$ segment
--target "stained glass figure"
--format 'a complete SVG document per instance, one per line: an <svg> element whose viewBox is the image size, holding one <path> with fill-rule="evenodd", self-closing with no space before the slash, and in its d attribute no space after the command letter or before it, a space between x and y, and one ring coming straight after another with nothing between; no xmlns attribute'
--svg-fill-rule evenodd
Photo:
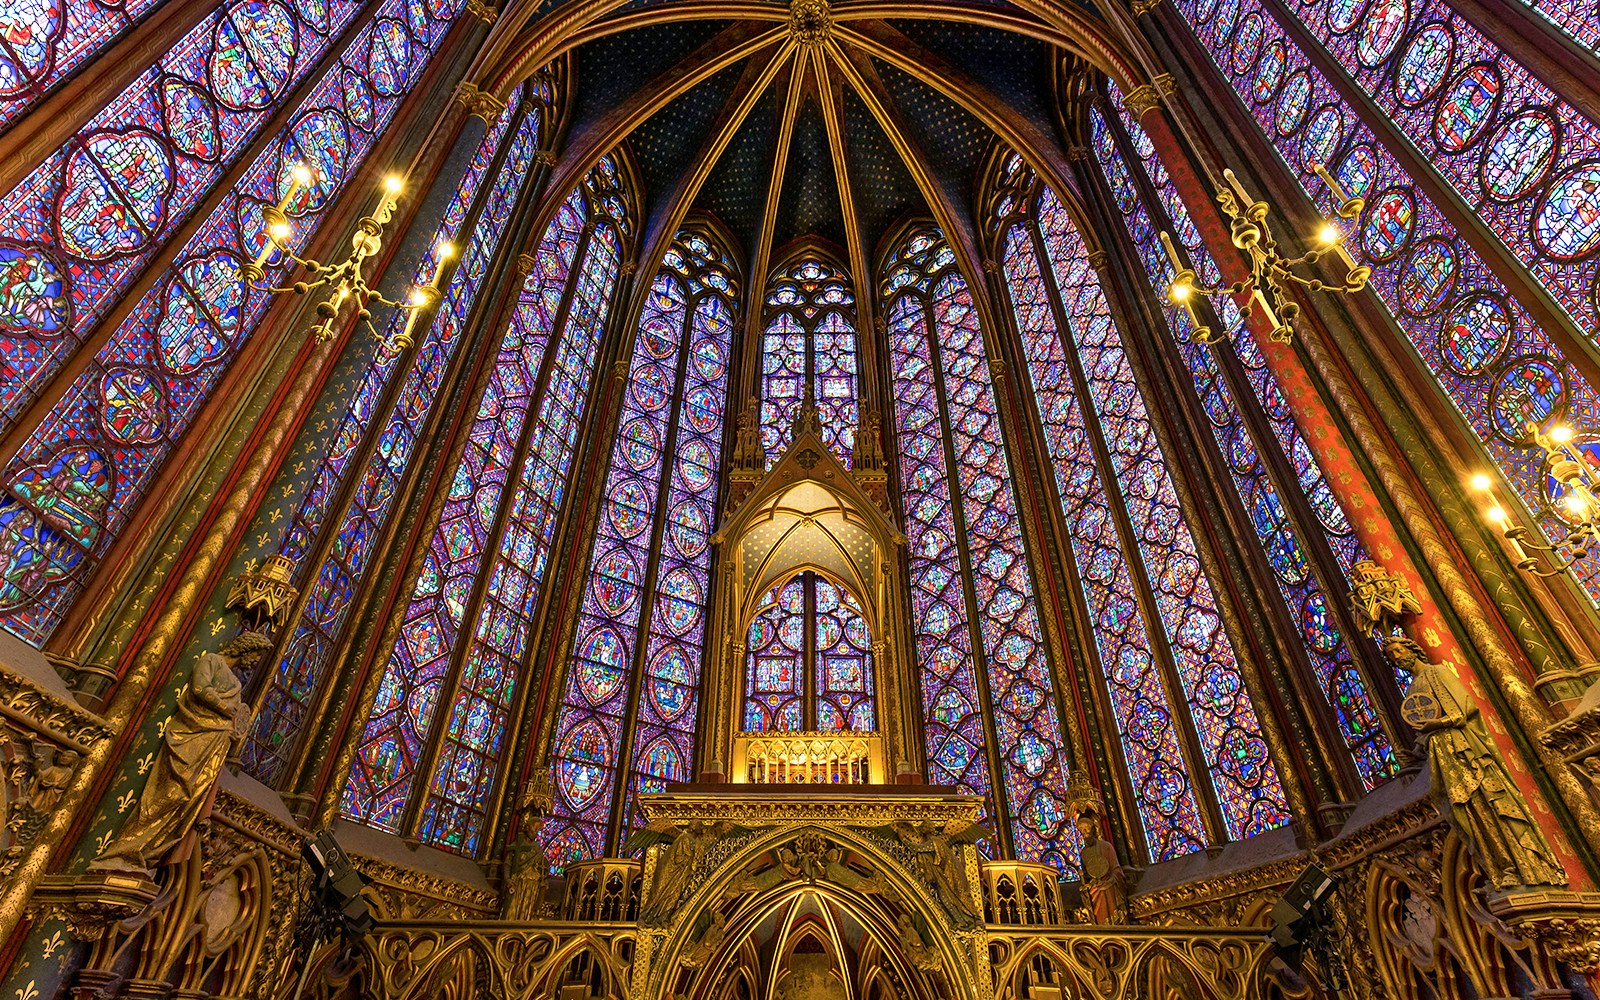
<svg viewBox="0 0 1600 1000"><path fill-rule="evenodd" d="M856 597L847 587L809 570L773 587L759 602L746 630L745 698L742 728L748 732L875 730L875 691L870 626Z"/></svg>
<svg viewBox="0 0 1600 1000"><path fill-rule="evenodd" d="M853 288L845 268L818 252L804 249L794 260L776 270L769 280L762 352L761 434L769 468L775 463L789 443L794 421L808 397L816 407L826 442L846 468L850 465L858 419L856 334Z"/></svg>
<svg viewBox="0 0 1600 1000"><path fill-rule="evenodd" d="M0 521L9 533L0 539L1 627L37 645L49 637L169 456L259 323L271 298L245 292L234 276L238 261L254 255L262 230L260 208L278 201L294 165L310 164L318 179L289 205L291 247L300 251L318 230L328 207L366 157L448 29L456 6L386 1L204 219L0 474ZM0 198L0 250L22 248L49 266L31 269L34 300L10 304L12 315L34 315L56 329L9 329L0 340L0 390L8 427L138 276L153 254L203 200L328 46L329 31L355 14L353 2L330 7L321 33L277 3L249 0L213 14L9 194ZM46 487L45 470L84 448L102 455L111 487L89 525L70 525L49 511L59 504L43 491L79 489L65 480ZM184 135L161 102L203 98L217 106L216 152L208 129ZM49 291L59 277L70 310L52 307ZM269 263L267 281L282 277L282 262ZM190 90L171 90L175 79Z"/></svg>
<svg viewBox="0 0 1600 1000"><path fill-rule="evenodd" d="M379 402L401 368L402 354L380 345L344 415L278 550L298 567L297 584L310 590L283 658L269 676L257 721L240 754L246 770L268 786L276 786L295 744L310 701L343 634L352 603L376 554L376 540L386 527L440 387L450 367L480 283L497 252L504 227L521 192L539 140L543 108L533 107L522 113L515 102L482 140L434 236L434 244L457 241L469 217L473 222L459 263L431 325L422 332L376 439L372 430L383 411ZM309 563L326 524L339 524L319 564ZM341 513L332 508L356 468L364 470ZM434 267L431 255L418 266L414 283L427 283ZM406 321L398 314L389 321L387 333L395 336ZM478 192L491 174L494 181L481 199Z"/></svg>
<svg viewBox="0 0 1600 1000"><path fill-rule="evenodd" d="M585 589L554 738L555 805L544 831L550 860L558 868L575 859L612 854L640 820L634 796L690 778L709 587L710 534L713 528L736 290L733 261L719 238L695 228L679 232L655 277L638 325Z"/></svg>
<svg viewBox="0 0 1600 1000"><path fill-rule="evenodd" d="M1062 796L1066 774L1057 697L1040 630L1033 588L989 364L976 306L948 245L935 229L911 231L894 249L884 267L893 393L912 580L912 616L922 683L929 774L933 780L989 797L990 815L999 808L1011 817L1015 854L1068 869L1075 837Z"/></svg>
<svg viewBox="0 0 1600 1000"><path fill-rule="evenodd" d="M420 840L470 855L478 849L488 802L500 777L496 764L526 652L556 519L560 511L600 339L631 224L619 170L605 157L557 210L525 279L432 539L363 735L341 808L350 818L398 833L420 768L431 767L418 822Z"/></svg>

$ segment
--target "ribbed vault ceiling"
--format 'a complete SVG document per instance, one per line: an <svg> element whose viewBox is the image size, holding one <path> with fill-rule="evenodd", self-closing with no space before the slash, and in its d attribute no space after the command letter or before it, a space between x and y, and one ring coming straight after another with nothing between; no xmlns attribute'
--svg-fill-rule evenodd
<svg viewBox="0 0 1600 1000"><path fill-rule="evenodd" d="M1039 37L959 20L853 17L833 21L820 41L791 30L788 4L725 8L748 16L653 22L643 13L682 14L669 0L645 0L615 10L585 29L601 34L609 23L627 27L578 46L573 53L572 146L626 141L639 168L650 253L690 211L706 212L727 226L758 283L788 243L815 238L837 247L855 271L869 270L880 242L903 218L931 215L943 224L970 224L981 169L995 141L995 114L1049 145L1049 155L1064 163L1064 150L1051 106L1052 71L1061 51ZM1016 24L1027 16L1011 5L993 4ZM956 9L968 17L990 5L968 4ZM985 103L987 123L975 113L974 98ZM864 290L873 275L856 274Z"/></svg>

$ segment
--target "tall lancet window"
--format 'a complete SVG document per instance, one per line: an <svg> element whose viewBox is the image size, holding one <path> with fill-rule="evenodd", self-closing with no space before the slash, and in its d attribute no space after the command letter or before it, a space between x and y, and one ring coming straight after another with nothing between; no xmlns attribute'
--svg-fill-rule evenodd
<svg viewBox="0 0 1600 1000"><path fill-rule="evenodd" d="M826 442L846 468L850 466L858 417L857 388L857 354L854 297L848 272L830 258L808 248L777 270L769 281L762 346L762 377L761 434L769 469L788 446L794 421L809 396L817 409Z"/></svg>
<svg viewBox="0 0 1600 1000"><path fill-rule="evenodd" d="M1560 492L1526 426L1572 423L1585 432L1578 440L1593 458L1599 452L1600 400L1592 383L1565 358L1566 329L1591 342L1600 334L1600 305L1594 295L1600 269L1600 126L1442 0L1348 0L1305 7L1265 5L1258 0L1178 0L1174 6L1302 187L1332 218L1332 197L1314 169L1324 163L1349 196L1365 199L1365 210L1351 226L1351 251L1373 270L1372 286L1423 363L1460 411L1525 506L1554 535L1568 528ZM1461 235L1451 217L1462 213L1497 247L1487 256ZM1600 567L1586 560L1573 567L1592 599L1600 599ZM1556 19L1593 45L1593 7L1586 13ZM1378 117L1350 105L1344 94L1364 91ZM1571 7L1562 0L1531 0L1548 17ZM1428 191L1449 186L1455 206L1440 206ZM1413 169L1436 173L1434 185L1418 184ZM1489 264L1499 254L1511 267ZM1284 18L1301 20L1286 31Z"/></svg>
<svg viewBox="0 0 1600 1000"><path fill-rule="evenodd" d="M613 158L607 155L559 207L534 254L467 439L363 734L341 808L349 818L396 833L415 830L422 841L469 854L479 849L487 805L501 776L502 745L526 654L546 566L614 290L632 230L632 192Z"/></svg>
<svg viewBox="0 0 1600 1000"><path fill-rule="evenodd" d="M1037 226L1023 217L1026 206L1009 193L997 207L1004 241L1003 268L1039 405L1085 602L1095 621L1094 635L1152 857L1162 859L1194 851L1208 843L1196 803L1214 795L1229 840L1243 838L1283 824L1289 817L1284 795L1228 637L1129 360L1079 231L1048 189L1040 191ZM1202 757L1188 760L1178 726Z"/></svg>
<svg viewBox="0 0 1600 1000"><path fill-rule="evenodd" d="M553 747L555 804L544 834L552 864L613 854L641 820L635 796L690 777L704 646L705 615L710 585L710 535L715 523L731 336L737 305L734 265L722 239L697 227L679 232L653 281L633 347L616 444L612 454Z"/></svg>
<svg viewBox="0 0 1600 1000"><path fill-rule="evenodd" d="M1037 614L1035 593L984 339L975 303L950 249L938 231L926 227L909 233L894 248L883 269L903 505L910 557L912 616L923 695L929 780L988 797L990 813L1005 817L1017 857L1047 861L1066 871L1074 837L1062 797L1066 777L1061 716Z"/></svg>
<svg viewBox="0 0 1600 1000"><path fill-rule="evenodd" d="M250 1L213 11L0 201L0 400L0 430L9 431L74 356L84 352L64 393L0 471L0 626L38 646L48 639L131 518L152 482L260 323L271 297L245 289L235 276L239 262L253 258L264 236L261 209L289 194L291 169L302 163L314 168L314 182L289 200L290 246L302 252L362 166L447 31L457 5L384 0L379 10L352 2L293 5ZM369 17L317 79L310 78L344 28ZM121 316L91 357L85 344L110 315ZM296 93L305 94L264 144L256 142ZM268 263L266 281L280 283L287 270L280 256ZM170 249L170 263L141 283L150 262ZM216 187L228 175L238 177L224 192ZM36 60L32 71L51 76Z"/></svg>
<svg viewBox="0 0 1600 1000"><path fill-rule="evenodd" d="M500 249L501 236L529 176L547 106L547 84L540 84L525 108L514 102L483 139L437 230L434 244L462 240L460 262L430 327L419 335L402 380L394 385L404 355L382 345L352 397L302 503L293 516L279 553L295 563L299 585L309 593L277 668L269 675L260 713L241 755L248 772L269 785L277 785L297 742L312 699L342 639L348 618L379 549L378 541L390 519L436 397L460 343L481 282ZM417 282L426 282L431 274L432 254L418 267ZM388 335L398 335L406 319L398 314L390 320ZM385 421L378 401L393 393ZM342 508L333 507L346 490L350 493ZM357 469L362 473L352 486L346 486Z"/></svg>
<svg viewBox="0 0 1600 1000"><path fill-rule="evenodd" d="M743 727L745 731L873 731L876 723L871 631L857 599L848 588L814 572L804 572L772 588L762 599L746 631L746 691Z"/></svg>
<svg viewBox="0 0 1600 1000"><path fill-rule="evenodd" d="M1308 548L1318 540L1301 537L1257 447L1277 448L1297 477L1283 487L1301 489L1335 560L1345 575L1367 555L1324 477L1235 303L1220 296L1215 304L1228 341L1210 349L1191 340L1186 313L1166 301L1164 310L1178 355L1192 378L1239 496L1271 568L1289 619L1297 624L1307 660L1364 784L1370 788L1394 773L1397 763L1346 638L1339 628ZM1093 149L1107 177L1127 178L1130 188L1120 191L1115 201L1153 289L1165 289L1174 275L1155 230L1172 229L1205 281L1220 285L1220 273L1147 135L1130 114L1119 118L1135 158L1159 204L1149 206L1140 195L1108 121L1097 108L1089 113ZM1237 399L1219 365L1220 354L1236 350L1256 399ZM1271 436L1256 442L1245 419L1245 412L1275 413ZM1039 204L1042 225L1047 211L1059 211L1053 197Z"/></svg>

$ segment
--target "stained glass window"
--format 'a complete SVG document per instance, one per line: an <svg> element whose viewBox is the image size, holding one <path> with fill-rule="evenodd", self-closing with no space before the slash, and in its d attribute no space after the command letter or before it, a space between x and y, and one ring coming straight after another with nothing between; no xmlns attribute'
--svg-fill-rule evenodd
<svg viewBox="0 0 1600 1000"><path fill-rule="evenodd" d="M856 337L853 293L848 274L839 265L815 253L805 252L795 261L777 270L769 281L762 358L761 434L769 469L788 445L793 423L808 395L817 409L825 441L847 468L850 464L858 418Z"/></svg>
<svg viewBox="0 0 1600 1000"><path fill-rule="evenodd" d="M772 588L760 602L746 630L745 705L742 729L751 732L792 731L874 731L875 690L870 628L857 598L848 588L814 572L804 572Z"/></svg>
<svg viewBox="0 0 1600 1000"><path fill-rule="evenodd" d="M533 258L465 445L363 735L342 807L347 817L399 833L418 769L433 761L417 834L424 842L470 854L478 849L487 805L498 779L497 761L540 593L543 575L613 291L631 226L627 193L615 164L607 156L559 208ZM445 714L436 747L428 743L440 711Z"/></svg>
<svg viewBox="0 0 1600 1000"><path fill-rule="evenodd" d="M301 162L315 168L315 181L290 203L291 247L302 250L375 143L449 27L455 7L386 0L196 230L0 474L0 626L35 644L49 637L95 565L120 533L145 490L263 316L270 297L245 290L233 275L241 258L253 257L262 235L260 209L287 193L290 169ZM202 23L63 148L50 156L14 191L0 199L0 286L10 287L7 330L0 344L7 423L16 418L228 168L325 49L334 20L320 33L275 3L246 3L254 13L251 57L215 18ZM267 281L282 277L281 259L268 263ZM349 18L349 4L329 9L329 18Z"/></svg>
<svg viewBox="0 0 1600 1000"><path fill-rule="evenodd" d="M1242 407L1224 378L1211 351L1191 340L1186 313L1164 300L1164 311L1180 357L1190 374L1241 501L1266 556L1289 618L1299 626L1301 643L1342 738L1368 789L1393 774L1398 765L1350 650L1329 609L1329 598L1316 576L1310 558L1245 423ZM1173 228L1205 281L1220 285L1220 274L1146 133L1125 111L1121 120L1138 162L1157 196L1159 209L1138 202L1123 216L1152 288L1165 289L1173 277L1171 266L1154 233L1151 212L1164 212L1161 228ZM1253 338L1233 301L1220 296L1214 303L1227 336L1225 351L1248 340L1247 352L1258 358ZM1334 533L1348 559L1366 558L1338 502L1330 496L1322 498L1338 529ZM1101 162L1122 157L1108 122L1096 108L1090 115L1094 149ZM1252 371L1255 391L1274 403L1283 400L1270 371L1263 364ZM1319 485L1324 477L1303 441L1299 485ZM1281 406L1277 433L1289 436L1291 444L1302 441L1288 406ZM1279 445L1277 437L1264 444ZM1113 87L1113 101L1121 100Z"/></svg>
<svg viewBox="0 0 1600 1000"><path fill-rule="evenodd" d="M1011 818L1015 851L1020 858L1047 861L1066 871L1074 837L1062 798L1067 768L1061 754L1063 737L1056 693L1040 629L1032 581L978 312L949 247L937 231L925 229L908 234L886 262L884 275L901 481L911 566L912 614L921 676L930 780L991 797L990 811L1002 803Z"/></svg>
<svg viewBox="0 0 1600 1000"><path fill-rule="evenodd" d="M720 240L697 230L684 230L665 255L640 318L613 451L554 742L554 810L544 830L549 857L558 868L575 859L611 853L640 821L635 796L690 777L710 578L709 536L714 525L735 298L734 267ZM627 776L619 802L619 774ZM621 825L612 819L621 807Z"/></svg>
<svg viewBox="0 0 1600 1000"><path fill-rule="evenodd" d="M431 325L416 337L418 344L376 442L369 440L383 395L399 368L403 355L380 345L336 430L278 552L296 563L299 584L311 590L280 664L270 673L258 718L241 754L245 768L260 781L276 786L313 694L339 641L356 594L371 565L434 400L453 358L482 278L496 254L504 228L520 194L538 144L542 115L537 106L520 115L514 103L482 140L434 236L434 244L458 240L470 213L476 210L460 260ZM364 469L342 514L331 508L355 468ZM324 527L336 518L339 525L319 563L309 564ZM432 254L416 269L415 283L428 282L433 266ZM386 334L398 335L406 320L400 314L391 318ZM478 193L490 175L494 178L482 200ZM360 465L364 441L371 452Z"/></svg>
<svg viewBox="0 0 1600 1000"><path fill-rule="evenodd" d="M1567 361L1527 310L1400 164L1387 144L1354 110L1258 0L1178 0L1176 7L1307 192L1330 214L1330 197L1311 167L1325 163L1350 194L1367 200L1351 248L1373 271L1373 288L1525 503L1553 530L1562 524L1539 451L1531 448L1526 425L1565 420L1586 428L1600 422L1595 390ZM1348 72L1396 117L1405 136L1438 162L1441 173L1588 336L1596 335L1594 284L1600 241L1600 182L1592 158L1594 126L1569 107L1562 112L1544 86L1448 9L1424 3L1425 19L1400 0L1374 0L1308 8L1306 20ZM1577 567L1591 596L1600 597L1600 569Z"/></svg>

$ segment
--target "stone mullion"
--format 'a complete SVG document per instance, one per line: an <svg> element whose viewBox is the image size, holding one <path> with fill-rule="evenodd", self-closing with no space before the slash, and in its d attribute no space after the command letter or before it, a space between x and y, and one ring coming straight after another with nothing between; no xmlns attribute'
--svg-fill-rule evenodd
<svg viewBox="0 0 1600 1000"><path fill-rule="evenodd" d="M1176 405L1175 423L1185 423L1213 489L1212 503L1221 506L1221 523L1229 526L1217 543L1236 552L1228 562L1240 569L1250 586L1232 588L1253 619L1264 617L1273 627L1263 630L1263 639L1286 669L1289 692L1272 691L1269 704L1298 739L1283 749L1301 749L1291 756L1307 774L1322 806L1356 801L1366 791L1302 641L1302 629L1281 597L1276 572L1268 561L1221 450L1217 444L1187 364L1177 357L1176 333L1159 310L1146 307L1150 365L1162 367L1173 391L1167 398ZM1341 626L1348 627L1347 601L1335 605L1332 595L1349 596L1340 571L1292 471L1286 469L1280 444L1257 407L1255 393L1236 369L1228 378L1231 349L1224 340L1208 349L1271 485L1285 505L1295 542L1321 572L1315 578ZM1134 166L1138 161L1119 115L1110 113L1106 116L1144 207L1160 230L1176 229L1145 171ZM1149 276L1130 246L1130 279L1146 290L1145 302L1160 301L1161 291L1149 286ZM1337 590L1326 586L1329 578L1341 581ZM1216 329L1226 329L1219 317L1211 317ZM1391 668L1386 690L1394 693ZM1353 655L1360 666L1362 654L1359 649Z"/></svg>
<svg viewBox="0 0 1600 1000"><path fill-rule="evenodd" d="M1506 284L1508 292L1517 299L1591 384L1600 385L1600 348L1576 333L1575 323L1549 292L1528 276L1527 270L1437 168L1397 129L1391 119L1279 0L1260 1L1350 108L1369 127L1421 190L1432 200L1462 239L1478 252L1490 269ZM1180 32L1193 42L1193 33L1181 16L1169 8L1158 13L1172 21L1168 30ZM1238 101L1229 85L1208 61L1203 69L1222 89L1223 101Z"/></svg>
<svg viewBox="0 0 1600 1000"><path fill-rule="evenodd" d="M1365 407L1388 408L1382 420L1392 438L1384 447L1398 450L1415 472L1413 486L1429 496L1496 606L1541 677L1551 677L1551 701L1570 701L1582 694L1582 683L1574 683L1572 665L1581 664L1578 673L1593 677L1600 650L1588 637L1600 631L1595 606L1568 577L1546 582L1517 571L1508 557L1506 543L1476 514L1458 485L1484 464L1493 465L1482 444L1413 351L1376 332L1392 330L1393 320L1372 295L1317 301L1308 322L1326 326L1337 339L1346 364L1363 372L1347 376L1364 390ZM1353 430L1341 412L1337 437L1318 433L1317 410L1328 413L1320 400L1332 398L1325 382L1291 349L1264 341L1263 352L1280 379L1306 378L1316 386L1317 397L1285 393L1331 485L1374 558L1385 562L1384 547L1374 547L1358 514L1374 504L1397 520L1392 501L1371 491L1376 473L1367 457L1348 448ZM1241 155L1259 164L1272 164L1274 154L1252 122L1231 103L1217 109L1224 119L1207 132L1237 135ZM1281 205L1308 205L1315 212L1299 185L1282 168L1262 170L1267 189ZM1349 454L1360 470L1360 479L1345 470L1340 454ZM1223 267L1235 262L1218 258Z"/></svg>
<svg viewBox="0 0 1600 1000"><path fill-rule="evenodd" d="M1040 639L1052 681L1052 698L1063 734L1070 742L1066 773L1077 769L1087 754L1077 727L1069 726L1062 662L1065 656L1060 598L1055 577L1041 568L1047 564L1042 524L1046 516L1040 509L1042 493L1037 480L1038 470L1050 467L1047 454L1041 462L1036 440L1026 433L1022 390L1017 388L1018 379L1008 377L1011 371L1027 372L1025 360L1019 367L1020 356L1007 348L1020 341L1013 310L1009 309L1009 294L997 263L991 261L984 264L982 293L988 297L997 320L995 329L983 337L1002 435L1002 441L1019 520L1023 559L1036 598L1036 613L1042 632ZM1047 601L1037 602L1040 593L1048 595Z"/></svg>
<svg viewBox="0 0 1600 1000"><path fill-rule="evenodd" d="M1457 629L1469 638L1474 662L1494 684L1478 688L1476 675L1462 675L1486 716L1515 718L1521 733L1495 732L1496 741L1536 817L1552 825L1561 822L1573 836L1555 845L1570 871L1600 871L1600 865L1573 823L1600 836L1600 811L1562 763L1529 769L1527 761L1545 761L1544 752L1532 746L1529 735L1549 724L1550 710L1528 690L1519 665L1520 649L1507 641L1485 607L1486 597L1476 592L1458 569L1462 554L1447 547L1406 471L1405 460L1391 453L1393 445L1374 425L1342 364L1321 341L1319 329L1287 346L1270 340L1271 326L1258 313L1248 319L1251 330L1284 391L1312 449L1364 544L1383 567L1399 576L1421 599L1423 612L1404 624L1405 632L1438 659L1467 661L1468 654L1456 641ZM1207 243L1215 250L1224 281L1238 280L1246 270L1232 249L1228 230L1165 120L1153 87L1128 96ZM1337 421L1318 390L1323 384L1340 412ZM1315 383L1297 351L1303 351L1317 375ZM1196 59L1205 58L1189 39L1183 39ZM1384 500L1373 491L1372 481L1383 483ZM1394 518L1378 516L1392 506ZM1359 459L1349 442L1359 445ZM1246 135L1258 131L1248 123Z"/></svg>
<svg viewBox="0 0 1600 1000"><path fill-rule="evenodd" d="M309 772L301 776L296 788L318 803L318 822L329 823L337 812L342 790L409 602L412 585L420 573L432 533L441 515L452 476L467 443L467 434L495 366L496 355L523 279L516 267L519 246L537 246L540 234L530 234L530 220L548 180L548 165L537 159L493 265L479 286L478 298L486 309L463 335L456 380L446 379L444 397L435 402L437 424L428 430L435 445L413 461L413 470L395 503L395 516L377 544L384 557L374 559L364 611L346 631L347 641L338 652L350 665L338 674L326 701L329 713L341 709L328 723L308 728L314 741L301 756ZM310 761L322 761L321 767L310 769Z"/></svg>
<svg viewBox="0 0 1600 1000"><path fill-rule="evenodd" d="M886 589L893 588L892 608L885 613L894 615L894 629L901 640L892 652L903 669L898 671L908 745L906 762L925 778L928 774L928 752L925 736L926 707L923 701L921 662L913 619L910 556L908 547L903 544L883 557L894 561L885 565ZM886 478L885 505L893 522L903 531L906 525L898 440L898 415L893 403L893 353L890 349L887 331L887 304L876 300L873 328L858 332L858 336L871 340L871 348L884 362L876 366L873 385L878 398L887 401L880 419L881 447ZM877 290L877 283L863 280L863 288ZM913 759L910 755L914 749L921 755Z"/></svg>
<svg viewBox="0 0 1600 1000"><path fill-rule="evenodd" d="M427 797L459 686L493 574L492 565L521 485L521 475L529 456L541 406L548 392L551 373L563 342L580 278L592 249L597 224L592 218L583 231L544 350L513 459L507 466L507 477L480 557L481 561L459 627L448 670L444 676L424 750L416 772L419 783L413 787L400 828L404 837L415 838Z"/></svg>
<svg viewBox="0 0 1600 1000"><path fill-rule="evenodd" d="M1120 250L1116 264L1102 271L1102 286L1114 289L1107 300L1119 303L1129 320L1124 345L1136 380L1146 400L1151 426L1166 457L1178 504L1189 524L1197 558L1210 585L1224 632L1231 642L1244 686L1254 706L1261 734L1276 765L1289 810L1305 831L1322 831L1318 805L1338 800L1328 777L1327 762L1297 751L1286 729L1307 747L1318 746L1300 703L1283 697L1269 677L1282 672L1302 650L1286 648L1284 626L1258 596L1264 591L1281 608L1275 581L1250 528L1235 533L1229 518L1228 494L1237 494L1218 452L1209 448L1210 429L1185 422L1181 401L1194 392L1187 372L1177 377L1153 349L1155 331L1165 324L1145 297L1132 297L1132 288L1147 287L1137 253L1119 220L1110 216L1110 202L1100 202L1109 233ZM1114 112L1106 114L1125 165L1136 162ZM1140 186L1141 199L1148 207L1153 197L1146 184ZM1240 537L1250 540L1241 552ZM1129 168L1139 186L1138 171ZM1288 635L1298 634L1290 622Z"/></svg>
<svg viewBox="0 0 1600 1000"><path fill-rule="evenodd" d="M270 669L283 660L317 580L317 571L329 557L344 523L364 470L369 466L415 358L417 347L402 352L373 412L376 416L349 466L325 518L311 557L301 568L301 591L269 657L260 661ZM470 238L513 141L525 110L511 124L458 231ZM435 182L435 194L445 190L445 200L453 196L486 129L481 119L474 116L465 121L454 145L467 162ZM325 676L297 739L303 747L309 733L317 730L326 716L331 686ZM469 329L492 308L485 295L491 275L485 273L463 325ZM418 449L434 435L445 417L436 397L418 432ZM352 632L353 615L332 639L334 650L324 671L331 671L331 665L348 662L350 650L341 640ZM351 602L360 606L373 596L375 558L357 583ZM460 343L440 386L451 386L470 362ZM430 243L437 224L431 218L410 233L408 239ZM303 774L308 760L296 749L285 775L294 780ZM401 491L420 466L415 456L400 478ZM398 512L393 509L380 537L387 543ZM419 345L427 333L425 329L416 332ZM264 682L266 672L258 665L258 678ZM504 260L505 248L498 249L496 259ZM284 782L284 788L294 787L293 780ZM449 203L439 206L441 215Z"/></svg>
<svg viewBox="0 0 1600 1000"><path fill-rule="evenodd" d="M1516 0L1448 0L1450 6L1515 59L1522 63L1546 85L1593 120L1600 121L1600 90L1594 83L1600 73L1600 56L1527 5Z"/></svg>
<svg viewBox="0 0 1600 1000"><path fill-rule="evenodd" d="M250 400L284 392L270 370L276 366L275 356L288 351L303 365L309 349L304 338L312 308L304 298L283 296L267 310L171 453L163 460L123 529L94 567L84 588L45 647L52 654L71 661L79 658L91 640L99 644L113 627L104 621L119 599L126 600L133 585L130 581L169 538L185 502L194 496L193 484L236 428L245 424ZM304 252L314 255L348 246L348 226L370 209L368 179L374 183L384 171L378 165L399 150L416 149L436 122L420 110L437 99L428 83L456 70L455 62L463 56L460 34L446 40L428 76L409 94L390 128L371 151L358 174L352 177ZM131 309L166 269L151 267L115 310ZM92 363L98 348L91 350L86 342L67 365L75 375ZM42 406L43 396L30 409L27 421L43 421L59 398L51 395L51 406ZM188 232L176 234L161 253L162 258L176 254ZM335 360L350 336L354 323L344 327L336 338ZM51 392L65 392L73 383L59 372ZM97 330L108 339L117 327L110 316ZM402 226L417 206L403 205L398 215ZM378 260L380 268L395 251L390 245ZM7 438L10 448L19 448L25 437ZM258 422L251 434L257 440L265 423ZM333 365L332 360L318 377L325 380ZM125 620L127 614L119 609L114 622ZM219 186L218 198L230 191Z"/></svg>
<svg viewBox="0 0 1600 1000"><path fill-rule="evenodd" d="M629 700L623 722L616 766L616 786L607 838L607 856L618 856L621 849L621 831L626 819L625 807L630 780L639 706L645 681L646 660L655 606L654 596L658 579L667 511L670 503L672 470L678 451L678 438L688 359L693 347L693 330L696 309L707 295L687 295L674 374L674 391L669 403L668 422L662 438L661 472L657 486L656 504L648 551L648 561L639 594L641 604L631 659ZM606 500L602 492L600 512L603 517ZM618 406L619 431L622 408ZM689 281L683 280L687 292Z"/></svg>
<svg viewBox="0 0 1600 1000"><path fill-rule="evenodd" d="M996 729L993 702L988 681L988 659L982 631L983 610L977 600L959 477L959 463L954 450L952 426L947 403L946 384L938 326L932 305L932 290L937 284L937 277L929 277L927 294L917 293L917 303L923 311L925 328L924 335L929 346L930 372L934 380L933 390L937 406L943 455L946 464L945 489L950 507L962 594L967 610L967 626L978 698L981 707L985 739L985 755L989 770L990 797L996 814L995 835L1000 844L1000 857L1016 857L1011 835L1012 816Z"/></svg>
<svg viewBox="0 0 1600 1000"><path fill-rule="evenodd" d="M1077 757L1075 764L1097 788L1110 793L1117 810L1108 816L1115 840L1128 846L1128 856L1150 858L1149 843L1138 812L1120 732L1104 723L1114 719L1107 690L1090 677L1107 675L1105 665L1093 640L1094 621L1078 582L1081 578L1054 472L1055 461L1047 446L1031 374L1017 379L1019 421L1032 449L1025 473L1038 478L1035 485L1041 506L1039 564L1051 566L1051 573L1041 572L1061 613L1066 650L1053 673L1058 684L1058 697L1065 701L1064 691L1071 690L1074 727L1071 732ZM1064 355L1068 350L1066 315L1037 223L1031 214L1018 224L1026 227ZM1011 350L1020 372L1029 373L1007 281L997 280L1001 314L1009 318L1006 348ZM997 256L1003 253L1004 232L995 239Z"/></svg>
<svg viewBox="0 0 1600 1000"><path fill-rule="evenodd" d="M1090 403L1093 398L1076 348L1063 339L1063 351L1076 395L1084 411L1084 429L1095 458L1107 504L1120 541L1129 576L1150 642L1150 651L1162 681L1193 792L1211 845L1227 842L1227 828L1216 794L1209 759L1200 743L1167 634L1148 575L1142 550L1137 543L1138 534L1128 511L1103 430ZM1112 320L1126 336L1130 323L1112 289L1116 286L1108 281L1105 291ZM1101 202L1101 191L1090 172L1079 168L1079 189L1091 205ZM1103 211L1097 227L1104 233L1115 233ZM1071 328L1065 324L1065 309L1057 302L1061 334ZM1054 282L1046 282L1055 295ZM1111 275L1098 272L1104 279Z"/></svg>

